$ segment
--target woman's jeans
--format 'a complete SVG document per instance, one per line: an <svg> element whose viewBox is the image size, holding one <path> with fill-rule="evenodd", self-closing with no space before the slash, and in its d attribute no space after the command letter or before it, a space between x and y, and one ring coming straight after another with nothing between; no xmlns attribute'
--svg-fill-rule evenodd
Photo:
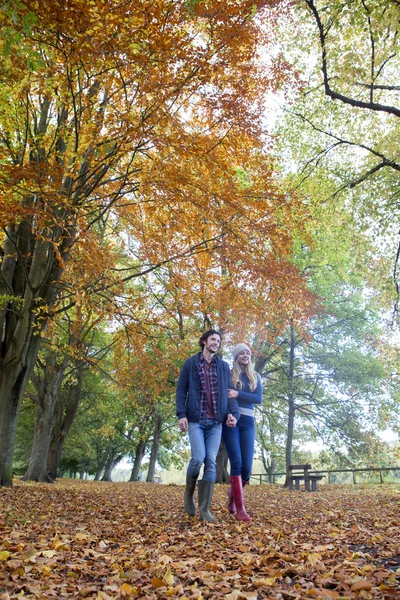
<svg viewBox="0 0 400 600"><path fill-rule="evenodd" d="M227 427L224 422L222 437L229 458L231 470L230 472L231 476L241 475L242 479L248 483L252 470L255 439L255 431L254 418L246 415L241 415L236 427L232 428Z"/></svg>
<svg viewBox="0 0 400 600"><path fill-rule="evenodd" d="M190 477L197 479L199 475L201 467L204 461L203 481L215 482L216 476L216 460L220 445L222 428L222 423L216 423L214 419L209 419L204 423L189 422L188 427L188 432L192 456L188 466L187 472Z"/></svg>

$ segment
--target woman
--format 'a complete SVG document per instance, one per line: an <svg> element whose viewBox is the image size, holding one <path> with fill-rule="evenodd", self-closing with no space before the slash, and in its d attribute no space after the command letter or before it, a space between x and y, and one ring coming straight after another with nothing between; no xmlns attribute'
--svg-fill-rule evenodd
<svg viewBox="0 0 400 600"><path fill-rule="evenodd" d="M254 405L262 403L262 386L261 377L255 371L251 362L251 351L246 344L240 343L232 351L234 363L231 372L231 383L233 389L229 389L228 398L236 398L239 406L240 418L235 428L228 428L224 423L223 428L223 441L229 457L231 471L230 476L231 487L228 491L228 509L231 514L236 513L236 519L243 521L251 521L251 517L247 513L244 506L243 487L249 483L252 468L255 438Z"/></svg>

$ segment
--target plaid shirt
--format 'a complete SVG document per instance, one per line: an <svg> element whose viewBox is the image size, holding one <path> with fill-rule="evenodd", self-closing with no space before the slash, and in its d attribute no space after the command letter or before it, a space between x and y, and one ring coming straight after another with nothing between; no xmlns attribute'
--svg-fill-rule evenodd
<svg viewBox="0 0 400 600"><path fill-rule="evenodd" d="M204 423L207 418L213 418L218 423L218 389L217 366L215 356L208 364L201 352L199 359L199 376L201 385L200 388L200 423Z"/></svg>

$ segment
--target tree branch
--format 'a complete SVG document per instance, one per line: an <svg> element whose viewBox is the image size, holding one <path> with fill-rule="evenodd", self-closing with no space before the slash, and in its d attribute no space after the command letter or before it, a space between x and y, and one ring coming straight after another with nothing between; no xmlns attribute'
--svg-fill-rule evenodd
<svg viewBox="0 0 400 600"><path fill-rule="evenodd" d="M327 33L321 19L318 11L313 0L305 0L308 7L315 20L318 29L321 49L321 68L323 75L325 94L334 100L339 100L344 103L354 107L371 110L379 112L384 112L395 116L400 117L400 109L395 107L370 101L366 102L352 98L332 89L330 83L330 78L328 74L328 63L326 43Z"/></svg>

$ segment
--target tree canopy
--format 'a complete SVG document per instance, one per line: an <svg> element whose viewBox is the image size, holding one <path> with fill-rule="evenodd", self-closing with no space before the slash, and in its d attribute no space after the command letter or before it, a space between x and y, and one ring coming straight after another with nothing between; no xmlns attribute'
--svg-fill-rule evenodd
<svg viewBox="0 0 400 600"><path fill-rule="evenodd" d="M78 427L88 457L80 463L69 444L70 464L100 472L128 455L139 462L148 452L150 477L158 456L166 465L182 442L172 431L175 381L183 359L196 350L200 333L212 325L224 332L224 350L241 340L252 344L263 377L269 417L282 408L283 397L297 412L299 430L313 411L314 423L332 421L331 443L337 442L345 414L340 408L357 393L375 405L374 424L376 430L388 419L395 425L394 410L381 412L383 400L396 404L397 362L381 332L389 307L396 306L397 264L393 225L397 207L397 53L398 4L394 1L323 3L306 0L293 6L284 0L230 1L186 0L106 0L55 2L31 0L3 3L0 12L0 245L0 485L11 485L14 446L21 403L36 401L36 428L27 479L45 480L56 475L65 438ZM283 98L285 116L273 124L265 116L271 96ZM349 440L360 441L354 431L346 431ZM89 402L90 381L96 390ZM312 396L313 408L303 400Z"/></svg>

